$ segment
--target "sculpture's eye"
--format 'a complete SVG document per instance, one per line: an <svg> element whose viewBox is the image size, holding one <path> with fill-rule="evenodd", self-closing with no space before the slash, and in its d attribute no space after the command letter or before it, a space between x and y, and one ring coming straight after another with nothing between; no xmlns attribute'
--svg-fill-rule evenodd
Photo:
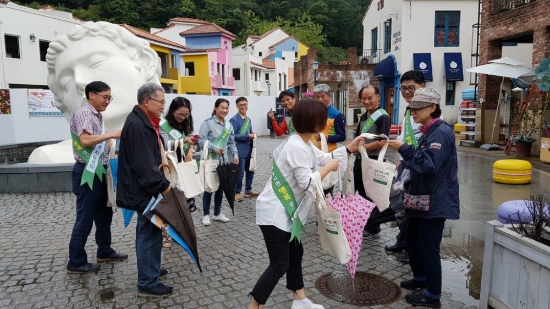
<svg viewBox="0 0 550 309"><path fill-rule="evenodd" d="M107 60L107 57L103 55L99 54L95 54L91 56L89 60L89 67L91 68L95 67L99 65L106 60Z"/></svg>

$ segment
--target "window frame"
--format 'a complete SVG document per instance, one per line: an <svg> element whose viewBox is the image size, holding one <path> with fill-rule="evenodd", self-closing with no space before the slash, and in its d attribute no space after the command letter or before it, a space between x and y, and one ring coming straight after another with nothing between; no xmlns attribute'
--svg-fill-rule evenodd
<svg viewBox="0 0 550 309"><path fill-rule="evenodd" d="M448 106L453 106L455 105L456 85L456 81L447 81L446 84L445 101L445 105Z"/></svg>
<svg viewBox="0 0 550 309"><path fill-rule="evenodd" d="M49 48L49 43L50 45L51 41L43 40L39 40L39 45L40 61L42 62L46 62L47 49ZM47 43L45 50L42 49L43 44L44 44Z"/></svg>
<svg viewBox="0 0 550 309"><path fill-rule="evenodd" d="M435 11L434 28L434 47L458 47L460 44L460 11ZM456 43L449 43L449 33L454 33ZM451 25L450 23L451 17L456 17L456 25ZM439 24L438 18L444 18L444 25ZM438 43L438 39L443 39L443 43Z"/></svg>
<svg viewBox="0 0 550 309"><path fill-rule="evenodd" d="M184 62L185 68L190 72L185 76L195 76L195 62ZM191 69L192 67L192 71Z"/></svg>
<svg viewBox="0 0 550 309"><path fill-rule="evenodd" d="M14 35L8 34L4 34L4 44L5 48L6 58L17 59L22 59L21 40L21 36ZM8 43L6 39L7 39L7 37L15 38L17 41L17 57L13 56L13 54L12 53L8 53L8 48L14 48L9 46L9 45L13 45L13 43Z"/></svg>
<svg viewBox="0 0 550 309"><path fill-rule="evenodd" d="M392 52L391 51L391 42L392 34L391 36L392 28L392 19L390 18L384 22L384 54Z"/></svg>
<svg viewBox="0 0 550 309"><path fill-rule="evenodd" d="M372 54L375 58L378 48L378 27L374 27L376 28L371 29L371 56Z"/></svg>

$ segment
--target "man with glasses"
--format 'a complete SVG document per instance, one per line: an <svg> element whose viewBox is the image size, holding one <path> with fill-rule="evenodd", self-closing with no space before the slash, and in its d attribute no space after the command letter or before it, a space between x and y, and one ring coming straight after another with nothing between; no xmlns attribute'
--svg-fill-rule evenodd
<svg viewBox="0 0 550 309"><path fill-rule="evenodd" d="M242 201L244 196L241 195L242 187L242 181L245 174L246 174L244 197L255 197L259 195L259 194L252 191L252 185L254 174L254 172L249 170L253 144L253 140L256 134L252 129L251 119L247 116L248 104L246 97L240 97L236 99L236 105L239 112L231 118L230 121L233 127L235 136L235 141L237 144L237 149L239 156L239 168L238 181L235 188L236 195L235 196L235 200Z"/></svg>
<svg viewBox="0 0 550 309"><path fill-rule="evenodd" d="M127 209L136 210L138 216L136 230L136 253L138 273L138 297L163 297L171 294L173 288L159 282L159 277L168 273L161 271L162 230L158 228L147 219L142 213L152 198L160 194L164 196L170 192L170 183L159 169L162 159L160 150L163 142L159 132L160 119L165 103L164 90L160 85L150 81L140 87L137 94L138 104L128 116L123 127L120 143L117 194L117 206Z"/></svg>
<svg viewBox="0 0 550 309"><path fill-rule="evenodd" d="M95 222L96 228L97 258L98 262L126 260L128 256L124 254L120 254L111 248L111 225L113 212L111 208L107 206L107 193L106 168L109 163L109 151L112 139L120 138L121 130L106 132L101 112L105 111L112 100L110 88L106 83L99 81L94 81L85 86L85 95L88 102L75 112L70 122L70 126L75 163L72 172L72 182L73 192L76 196L76 218L69 245L69 260L67 266L67 273L85 273L99 270L102 265L95 263L89 263L85 249L85 244Z"/></svg>

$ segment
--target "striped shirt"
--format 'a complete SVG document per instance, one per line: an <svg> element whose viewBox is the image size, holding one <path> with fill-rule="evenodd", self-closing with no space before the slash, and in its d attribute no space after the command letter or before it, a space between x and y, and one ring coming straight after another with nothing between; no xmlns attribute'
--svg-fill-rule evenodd
<svg viewBox="0 0 550 309"><path fill-rule="evenodd" d="M78 137L84 133L84 131L92 135L98 135L102 134L102 114L95 109L88 101L87 103L76 111L73 116L70 122L70 130ZM101 162L104 166L109 163L109 150L106 145L104 152L101 157ZM73 155L75 160L80 163L86 163L75 151L73 147ZM92 149L95 145L91 147Z"/></svg>

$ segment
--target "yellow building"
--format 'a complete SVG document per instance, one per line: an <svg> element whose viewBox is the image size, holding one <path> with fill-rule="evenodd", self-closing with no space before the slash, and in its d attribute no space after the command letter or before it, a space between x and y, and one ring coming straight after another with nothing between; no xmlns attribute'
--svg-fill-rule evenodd
<svg viewBox="0 0 550 309"><path fill-rule="evenodd" d="M186 50L185 46L134 27L126 24L119 25L131 33L140 38L144 39L150 43L150 47L157 52L161 62L162 71L160 81L166 93L175 93L180 94L184 93L182 85L182 74L180 74L181 54Z"/></svg>

